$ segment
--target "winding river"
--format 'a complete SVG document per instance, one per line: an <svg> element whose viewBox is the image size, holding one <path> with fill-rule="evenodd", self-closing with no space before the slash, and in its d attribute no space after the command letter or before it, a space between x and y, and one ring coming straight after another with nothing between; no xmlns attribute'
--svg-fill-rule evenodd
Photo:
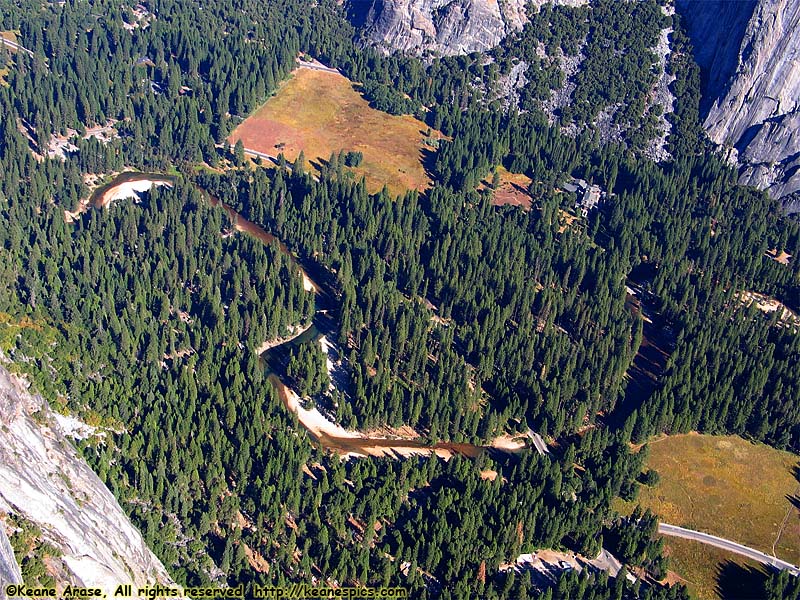
<svg viewBox="0 0 800 600"><path fill-rule="evenodd" d="M345 429L329 419L316 408L306 408L296 393L279 377L277 365L286 360L289 348L308 341L318 342L336 330L334 297L309 275L309 271L281 240L258 225L248 220L201 188L196 187L212 206L221 207L227 214L235 230L245 233L266 244L276 243L281 251L293 261L303 279L305 289L315 294L316 313L310 326L298 328L295 334L276 342L266 342L259 350L259 356L271 382L287 410L295 414L299 422L322 447L344 456L384 456L393 457L434 454L446 459L456 454L474 458L487 451L518 452L528 448L525 434L500 436L485 446L466 443L443 442L429 444L417 438L375 436ZM119 198L136 196L136 192L148 191L154 185L174 185L177 178L160 174L125 172L94 191L88 201L82 202L73 215L77 215L90 206L104 207Z"/></svg>
<svg viewBox="0 0 800 600"><path fill-rule="evenodd" d="M104 208L110 206L114 201L129 198L138 198L141 193L149 191L155 186L163 186L172 187L176 181L176 177L162 174L137 172L124 172L115 176L111 181L96 188L88 198L81 200L73 211L65 210L64 215L66 223L72 223L91 207L98 208Z"/></svg>
<svg viewBox="0 0 800 600"><path fill-rule="evenodd" d="M305 408L297 395L277 374L270 366L271 362L285 360L289 348L308 341L320 342L324 335L331 335L335 329L335 322L332 316L333 308L329 306L331 296L322 292L323 286L312 279L285 245L276 237L243 217L234 210L215 199L211 199L212 204L223 207L228 214L237 230L242 231L266 243L278 242L281 251L287 254L297 265L308 291L313 291L317 299L317 310L311 326L304 328L296 335L276 345L267 344L269 348L260 353L260 358L268 372L268 379L275 387L284 406L296 415L300 423L322 447L345 456L374 456L403 457L435 454L446 459L458 454L474 458L487 451L517 452L527 448L527 443L508 436L497 437L490 445L484 446L467 443L441 442L430 444L418 439L372 436L356 431L346 430L323 415L316 407L309 409ZM324 308L320 305L320 297L325 297Z"/></svg>
<svg viewBox="0 0 800 600"><path fill-rule="evenodd" d="M87 205L97 208L107 207L117 200L134 197L140 193L148 191L154 186L165 186L172 187L176 181L176 176L153 173L131 172L123 172L115 177L109 182L95 189L88 200Z"/></svg>

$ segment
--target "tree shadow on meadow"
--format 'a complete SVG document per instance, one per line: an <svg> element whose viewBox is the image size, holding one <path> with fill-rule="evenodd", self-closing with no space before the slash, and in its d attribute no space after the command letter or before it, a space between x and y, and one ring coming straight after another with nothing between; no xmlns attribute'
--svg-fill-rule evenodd
<svg viewBox="0 0 800 600"><path fill-rule="evenodd" d="M435 181L437 175L435 166L436 162L437 151L431 148L424 146L420 148L420 160L426 175L431 181Z"/></svg>
<svg viewBox="0 0 800 600"><path fill-rule="evenodd" d="M763 569L755 567L741 565L727 559L718 565L717 582L717 594L725 600L762 600L764 596L764 587L767 576Z"/></svg>
<svg viewBox="0 0 800 600"><path fill-rule="evenodd" d="M787 494L785 497L796 509L800 510L800 495L796 494L790 495ZM792 468L792 473L796 480L800 483L800 462Z"/></svg>

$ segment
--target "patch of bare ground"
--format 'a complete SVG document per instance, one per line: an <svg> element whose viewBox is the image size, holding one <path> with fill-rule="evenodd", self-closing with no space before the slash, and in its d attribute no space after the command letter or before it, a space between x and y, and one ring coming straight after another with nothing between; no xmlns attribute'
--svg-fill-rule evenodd
<svg viewBox="0 0 800 600"><path fill-rule="evenodd" d="M243 542L239 542L244 545L244 549L247 560L251 567L258 573L269 573L270 565L262 555L256 551L253 551L248 545Z"/></svg>
<svg viewBox="0 0 800 600"><path fill-rule="evenodd" d="M492 481L496 480L498 473L497 471L490 469L487 469L480 471L480 475L481 479L485 480Z"/></svg>
<svg viewBox="0 0 800 600"><path fill-rule="evenodd" d="M782 265L788 265L792 255L788 253L784 250L778 251L777 247L766 251L764 255L768 257Z"/></svg>
<svg viewBox="0 0 800 600"><path fill-rule="evenodd" d="M66 134L53 134L50 138L46 154L50 159L57 158L65 161L67 155L78 151L77 147L72 141L79 137L85 140L87 140L93 137L98 141L102 143L108 143L119 136L115 127L117 121L113 120L109 120L105 125L98 125L86 129L84 135L80 136L78 131L73 129L67 129Z"/></svg>
<svg viewBox="0 0 800 600"><path fill-rule="evenodd" d="M518 206L526 210L530 209L532 204L533 199L529 191L532 181L527 175L509 172L501 165L495 168L495 172L497 173L498 183L497 187L493 190L492 205L497 206ZM483 180L478 187L479 191L485 189L491 188L494 175L491 175L488 180Z"/></svg>
<svg viewBox="0 0 800 600"><path fill-rule="evenodd" d="M783 326L793 328L796 332L800 325L800 317L792 310L776 299L761 293L746 290L739 293L738 298L745 306L754 306L760 311L766 314L777 313L778 322Z"/></svg>

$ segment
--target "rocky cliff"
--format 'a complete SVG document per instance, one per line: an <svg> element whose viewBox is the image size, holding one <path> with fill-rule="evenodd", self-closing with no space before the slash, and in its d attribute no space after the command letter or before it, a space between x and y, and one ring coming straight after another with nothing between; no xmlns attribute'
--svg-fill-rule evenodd
<svg viewBox="0 0 800 600"><path fill-rule="evenodd" d="M710 138L716 143L730 149L730 156L741 166L741 181L768 190L775 198L782 198L800 190L800 3L795 0L750 0L735 2L724 0L679 0L678 7L686 19L695 50L695 55L703 74L703 98L704 126Z"/></svg>
<svg viewBox="0 0 800 600"><path fill-rule="evenodd" d="M353 18L362 28L367 40L388 52L397 51L420 55L430 53L440 55L453 55L487 50L497 45L510 31L519 30L527 20L526 7L531 3L535 9L547 0L477 0L351 0L350 11ZM586 0L553 0L555 4L583 5Z"/></svg>
<svg viewBox="0 0 800 600"><path fill-rule="evenodd" d="M5 528L0 522L0 598L6 598L4 589L7 584L23 583L21 573L5 530Z"/></svg>
<svg viewBox="0 0 800 600"><path fill-rule="evenodd" d="M12 375L0 363L0 514L10 514L37 526L48 544L55 547L60 556L46 565L59 585L100 586L110 593L117 584L126 583L143 585L158 582L169 586L172 582L165 568L146 546L140 533L131 523L114 497L67 440L45 401L39 396L29 393L24 382ZM0 578L5 582L18 578L19 572L10 554L3 530L0 539Z"/></svg>

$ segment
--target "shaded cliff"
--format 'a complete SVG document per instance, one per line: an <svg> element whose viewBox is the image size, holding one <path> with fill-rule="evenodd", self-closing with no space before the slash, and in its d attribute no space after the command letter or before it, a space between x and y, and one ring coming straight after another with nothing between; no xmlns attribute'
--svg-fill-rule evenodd
<svg viewBox="0 0 800 600"><path fill-rule="evenodd" d="M353 0L348 4L351 17L362 29L366 39L371 43L387 52L398 51L411 54L422 54L453 55L488 50L497 45L509 32L521 29L527 19L526 12L527 0ZM586 0L555 0L554 4L564 4L575 5L584 4ZM534 0L530 3L536 7L545 4L544 0Z"/></svg>
<svg viewBox="0 0 800 600"><path fill-rule="evenodd" d="M22 583L22 577L19 566L16 561L14 553L8 538L2 521L0 521L0 598L7 597L5 593L5 586L9 584Z"/></svg>
<svg viewBox="0 0 800 600"><path fill-rule="evenodd" d="M741 181L769 191L773 197L782 198L800 190L800 52L800 4L795 0L750 0L739 2L720 0L679 0L678 8L685 17L695 50L695 56L703 74L703 110L704 126L711 140L730 149L731 158L741 166Z"/></svg>
<svg viewBox="0 0 800 600"><path fill-rule="evenodd" d="M0 513L7 513L38 528L46 542L57 551L58 556L48 562L49 575L60 585L69 584L104 587L106 591L121 583L143 584L159 582L167 585L172 582L164 567L147 547L139 531L131 524L114 497L68 441L46 403L40 396L29 393L24 383L0 365L0 501ZM8 546L0 538L0 573L4 579L19 573L8 561Z"/></svg>

